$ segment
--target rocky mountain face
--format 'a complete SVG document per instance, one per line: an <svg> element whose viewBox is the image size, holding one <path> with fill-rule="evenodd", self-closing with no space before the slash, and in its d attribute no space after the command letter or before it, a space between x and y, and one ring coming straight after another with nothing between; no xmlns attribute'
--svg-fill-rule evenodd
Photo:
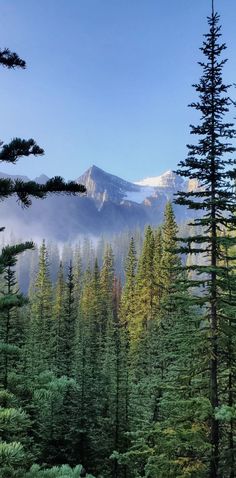
<svg viewBox="0 0 236 478"><path fill-rule="evenodd" d="M50 197L42 201L34 200L32 206L26 210L21 208L13 198L1 203L1 225L4 225L16 235L25 238L40 238L45 237L49 239L64 241L68 240L73 241L79 236L90 234L97 237L101 234L109 235L127 229L142 228L149 224L157 225L161 223L166 202L173 199L177 191L189 190L198 188L196 181L187 182L170 170L160 176L148 178L132 183L110 174L95 166L91 166L83 175L75 180L86 186L87 190L86 194L79 197L72 197L58 196ZM174 206L178 222L183 222L190 218L190 212L183 207ZM47 176L41 175L36 181L43 183L47 181ZM0 177L11 177L1 172ZM21 177L26 181L28 177Z"/></svg>

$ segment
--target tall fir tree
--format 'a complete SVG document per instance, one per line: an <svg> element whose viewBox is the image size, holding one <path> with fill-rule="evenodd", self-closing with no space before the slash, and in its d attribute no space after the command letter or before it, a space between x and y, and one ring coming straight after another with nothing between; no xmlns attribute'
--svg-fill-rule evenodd
<svg viewBox="0 0 236 478"><path fill-rule="evenodd" d="M64 368L64 374L69 377L73 377L74 373L75 349L76 316L75 304L74 293L74 279L72 261L70 261L69 265L65 290L64 307L64 353L62 359L63 364Z"/></svg>
<svg viewBox="0 0 236 478"><path fill-rule="evenodd" d="M122 434L122 442L119 449L115 451L125 452L129 445L128 433L130 430L129 416L131 383L130 356L130 335L134 329L135 325L136 299L136 283L137 261L137 256L135 246L134 238L131 236L125 267L125 282L122 292L119 312L120 324L120 426ZM127 466L124 464L123 473L124 478L126 478L128 473Z"/></svg>
<svg viewBox="0 0 236 478"><path fill-rule="evenodd" d="M27 346L28 362L28 366L32 374L36 378L38 373L45 370L53 367L52 352L53 354L53 342L52 299L52 285L50 279L48 257L45 241L42 242L39 253L39 265L38 272L30 299L30 322L28 342Z"/></svg>
<svg viewBox="0 0 236 478"><path fill-rule="evenodd" d="M222 289L231 266L222 263L222 244L226 242L229 248L235 242L235 238L227 234L223 239L222 232L225 228L235 225L236 220L234 215L235 205L234 194L232 190L232 182L235 178L235 160L230 157L235 150L230 141L236 134L233 124L224 119L230 108L230 99L227 93L229 86L224 84L222 78L222 73L226 60L220 57L227 46L220 42L221 33L219 23L219 16L214 10L214 3L212 0L212 12L208 19L209 31L206 35L201 50L206 59L205 62L200 62L203 72L200 82L194 86L199 96L199 100L189 105L202 115L198 126L191 125L191 133L200 137L197 144L188 145L189 152L187 158L179 164L178 174L185 177L198 179L200 187L197 191L179 192L176 202L200 212L200 217L193 221L194 226L201 226L201 233L183 239L186 245L181 248L181 252L199 254L205 258L205 264L193 264L187 269L196 271L200 278L194 282L204 287L198 299L204 306L204 310L209 324L209 346L207 351L209 359L209 378L210 382L209 393L212 407L211 430L211 455L209 477L214 478L221 476L220 460L223 458L219 448L221 435L218 418L216 412L221 402L219 383L219 375L220 361L219 346L225 324L227 320L222 314ZM227 300L224 295L223 303Z"/></svg>
<svg viewBox="0 0 236 478"><path fill-rule="evenodd" d="M2 477L20 477L28 463L30 463L29 454L26 449L29 444L27 435L30 424L29 418L25 412L20 406L19 399L16 395L17 389L17 383L23 377L19 375L20 369L19 365L22 364L22 346L24 342L24 328L22 322L22 317L19 312L20 308L26 303L26 300L16 287L15 271L14 267L17 261L17 256L26 250L32 249L33 243L25 243L12 246L7 246L3 248L0 256L0 272L3 276L2 289L2 295L0 299L0 316L1 320L0 333L0 401L0 468Z"/></svg>
<svg viewBox="0 0 236 478"><path fill-rule="evenodd" d="M64 341L64 310L65 288L65 284L63 266L62 262L60 262L57 279L55 287L53 307L52 311L53 317L53 358L54 370L57 376L63 375L63 371L64 365L63 361Z"/></svg>

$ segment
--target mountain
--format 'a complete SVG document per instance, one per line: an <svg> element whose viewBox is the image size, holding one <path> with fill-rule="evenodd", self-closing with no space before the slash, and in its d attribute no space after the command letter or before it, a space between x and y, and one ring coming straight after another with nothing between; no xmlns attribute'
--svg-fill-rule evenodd
<svg viewBox="0 0 236 478"><path fill-rule="evenodd" d="M96 237L102 234L109 235L128 228L133 229L137 227L143 228L146 224L158 225L162 222L165 205L168 200L172 200L177 191L189 190L198 188L197 182L193 180L190 182L184 181L182 177L177 176L173 171L168 171L160 176L143 179L133 183L108 173L93 165L82 175L76 179L77 182L86 185L87 193L78 197L53 196L43 200L33 200L32 206L27 210L20 207L13 198L5 201L1 204L1 223L19 237L26 238L32 237L33 239L45 237L49 239L64 241L68 240L72 241L81 235L91 234ZM186 207L174 206L178 223L186 221L190 214ZM45 183L48 178L44 174L34 179L40 183ZM18 177L0 173L0 177ZM21 176L22 179L27 180L26 176Z"/></svg>
<svg viewBox="0 0 236 478"><path fill-rule="evenodd" d="M181 176L177 176L173 171L169 170L168 171L163 174L163 175L155 177L149 177L139 181L135 183L136 185L145 186L149 186L155 188L160 188L162 191L163 189L170 190L178 190L183 188L185 183L182 177Z"/></svg>
<svg viewBox="0 0 236 478"><path fill-rule="evenodd" d="M172 199L174 194L179 190L184 190L188 189L188 183L183 180L182 177L178 176L172 171L168 171L160 176L147 178L133 183L124 180L116 176L112 175L93 165L82 175L76 181L85 185L87 190L87 196L94 200L99 210L103 207L104 203L110 201L117 204L123 204L126 202L131 202L139 204L144 203L145 205L145 200L159 197L160 195L164 195L166 199Z"/></svg>
<svg viewBox="0 0 236 478"><path fill-rule="evenodd" d="M133 183L128 182L118 177L111 174L107 173L94 165L86 171L83 175L77 178L77 182L85 185L87 190L87 195L92 198L93 198L99 209L101 208L105 201L111 201L118 204L123 200L127 193L131 193L139 191L139 187Z"/></svg>

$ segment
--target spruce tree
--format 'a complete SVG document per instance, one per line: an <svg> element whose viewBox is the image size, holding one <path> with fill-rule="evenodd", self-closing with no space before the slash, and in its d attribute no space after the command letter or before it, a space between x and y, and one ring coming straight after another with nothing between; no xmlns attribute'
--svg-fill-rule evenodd
<svg viewBox="0 0 236 478"><path fill-rule="evenodd" d="M136 281L136 291L135 289L136 303L135 320L134 329L131 333L131 344L135 346L135 342L144 339L145 342L145 336L150 324L154 317L156 297L156 290L154 266L155 242L153 230L149 225L145 232L145 236L142 251L138 263ZM147 357L146 350L146 360Z"/></svg>
<svg viewBox="0 0 236 478"><path fill-rule="evenodd" d="M0 299L0 316L1 320L0 331L0 355L1 359L0 374L0 464L1 476L4 478L20 476L25 466L29 461L29 455L26 448L29 443L27 435L30 423L29 418L25 412L20 406L19 399L16 395L18 382L21 377L16 377L19 372L19 366L22 361L21 357L24 340L24 331L19 310L26 302L26 300L16 287L16 283L14 267L16 263L18 254L33 247L33 243L26 243L13 246L7 246L3 248L0 257L0 272L3 276L2 291L2 295Z"/></svg>
<svg viewBox="0 0 236 478"><path fill-rule="evenodd" d="M102 403L103 399L102 392L101 365L102 367L102 352L104 348L103 322L102 319L102 303L100 283L100 272L96 260L92 272L89 268L84 274L76 333L76 378L79 385L80 383L80 396L79 400L80 408L80 461L86 467L92 463L95 469L99 460L99 453L96 447L102 441L99 421L101 414Z"/></svg>
<svg viewBox="0 0 236 478"><path fill-rule="evenodd" d="M124 453L127 449L129 445L129 439L127 434L130 430L129 410L130 406L131 371L130 366L130 334L134 329L134 325L136 306L136 297L135 293L136 287L136 279L137 261L135 245L133 237L131 237L130 243L125 266L125 281L122 293L119 313L120 323L120 427L122 435L122 440L119 449L115 450ZM127 476L127 466L124 464L124 478Z"/></svg>
<svg viewBox="0 0 236 478"><path fill-rule="evenodd" d="M235 137L235 131L232 123L228 122L225 117L229 110L230 100L227 93L229 86L224 84L222 78L222 71L226 61L220 58L226 47L220 40L221 35L219 23L219 16L214 10L213 1L211 15L208 19L209 31L206 35L201 50L206 59L205 62L200 62L203 72L200 82L194 86L199 96L199 100L189 105L202 115L198 126L191 125L191 133L199 137L199 141L195 144L188 145L189 152L187 158L179 163L178 174L189 179L196 178L199 182L200 187L197 191L179 192L176 202L199 212L199 217L193 221L194 226L200 226L201 230L199 234L187 237L184 241L186 245L181 248L181 252L200 254L205 260L205 264L197 264L189 266L189 270L195 270L200 279L193 281L203 288L198 300L204 307L204 311L209 324L209 345L208 349L210 390L209 394L212 407L211 430L211 455L209 477L215 478L220 476L220 433L219 422L216 413L220 403L219 388L219 370L220 364L219 345L227 319L222 312L225 303L228 299L225 294L222 302L222 288L231 267L221 262L224 255L221 245L227 242L228 248L235 242L235 238L227 234L222 238L222 232L225 228L235 226L235 202L232 190L232 182L235 178L235 160L230 157L235 150L230 143L231 138Z"/></svg>
<svg viewBox="0 0 236 478"><path fill-rule="evenodd" d="M164 222L162 227L161 236L161 240L162 244L161 248L161 252L158 252L158 255L161 255L161 268L160 275L161 281L160 288L161 286L162 301L168 300L168 296L169 297L176 287L177 282L180 271L181 261L179 255L176 251L176 245L178 230L171 202L167 202L165 209L164 216ZM157 273L160 271L157 268Z"/></svg>
<svg viewBox="0 0 236 478"><path fill-rule="evenodd" d="M136 430L143 423L150 418L151 413L151 403L153 399L153 395L151 390L152 386L150 378L150 374L152 369L150 340L153 335L154 324L156 321L156 302L157 296L156 292L155 269L155 263L154 259L155 251L155 243L154 232L150 225L146 229L142 250L138 261L136 278L135 283L135 307L133 320L128 326L129 330L130 346L129 351L130 375L130 400L129 413L131 430Z"/></svg>
<svg viewBox="0 0 236 478"><path fill-rule="evenodd" d="M65 284L63 270L63 265L60 261L57 280L55 288L53 308L53 357L54 369L57 376L63 375L63 371L64 365L63 361L64 341L64 323L63 319L65 292Z"/></svg>
<svg viewBox="0 0 236 478"><path fill-rule="evenodd" d="M52 316L52 287L50 279L48 257L47 249L44 240L39 251L39 264L38 273L34 285L32 294L30 298L30 322L29 335L27 347L28 361L28 366L31 371L32 377L36 378L38 373L52 369L53 365L53 325Z"/></svg>
<svg viewBox="0 0 236 478"><path fill-rule="evenodd" d="M69 265L65 290L64 307L64 326L63 330L64 334L64 339L63 343L64 349L62 359L63 364L64 368L64 374L69 377L73 377L75 354L75 347L76 317L76 313L74 305L74 279L72 261Z"/></svg>
<svg viewBox="0 0 236 478"><path fill-rule="evenodd" d="M161 302L161 298L163 293L162 274L162 229L160 226L155 232L155 243L154 264L155 272L156 294L156 313L160 308Z"/></svg>
<svg viewBox="0 0 236 478"><path fill-rule="evenodd" d="M74 273L74 289L75 307L77 316L78 316L82 290L83 278L83 269L82 264L81 249L79 244L75 248L73 255Z"/></svg>
<svg viewBox="0 0 236 478"><path fill-rule="evenodd" d="M123 327L131 333L132 333L132 327L134 327L134 319L136 307L136 298L135 294L136 278L137 260L135 246L133 237L132 239L131 237L128 254L126 259L125 272L125 282L122 293L121 300L120 315Z"/></svg>
<svg viewBox="0 0 236 478"><path fill-rule="evenodd" d="M108 319L109 315L113 315L113 293L114 271L114 257L111 245L107 245L104 255L103 262L100 275L100 282L102 298L102 329L105 334Z"/></svg>
<svg viewBox="0 0 236 478"><path fill-rule="evenodd" d="M0 351L1 355L0 376L0 381L5 389L7 389L9 385L9 375L11 370L19 368L21 348L24 342L24 329L23 318L19 311L19 310L27 301L20 292L17 286L16 275L14 268L16 261L16 255L10 255L3 273L2 288L2 295L0 303L0 315L1 319L0 326ZM24 247L19 250L19 245L15 249L15 254L18 248L20 254L24 248ZM8 250L12 250L11 245Z"/></svg>

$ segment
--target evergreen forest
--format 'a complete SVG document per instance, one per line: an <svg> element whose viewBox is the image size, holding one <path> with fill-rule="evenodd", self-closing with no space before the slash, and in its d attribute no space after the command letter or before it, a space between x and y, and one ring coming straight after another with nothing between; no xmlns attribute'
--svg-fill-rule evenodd
<svg viewBox="0 0 236 478"><path fill-rule="evenodd" d="M80 244L65 244L62 249L46 240L37 246L30 242L12 242L1 246L0 262L0 478L142 478L236 478L236 286L235 263L236 258L235 211L236 150L234 146L236 135L232 118L234 114L234 101L230 96L230 86L223 83L226 45L221 41L220 19L213 4L202 46L201 78L195 86L195 101L189 106L196 111L197 124L191 126L192 144L187 145L188 155L178 166L177 175L198 181L199 189L179 192L175 199L175 204L187 206L197 213L191 224L177 225L172 202L167 202L162 225L156 226L147 225L145 231L127 231L112 240L100 238L95 246L90 238L84 238ZM49 194L84 194L84 187L72 182L66 183L57 176L44 185L16 180L0 179L0 197L5 200L14 194L24 207L30 207L32 198L42 199ZM1 145L0 160L15 163L21 156L40 155L44 152L34 141L16 138L10 143ZM6 48L0 51L0 64L7 69L25 68L25 62Z"/></svg>

